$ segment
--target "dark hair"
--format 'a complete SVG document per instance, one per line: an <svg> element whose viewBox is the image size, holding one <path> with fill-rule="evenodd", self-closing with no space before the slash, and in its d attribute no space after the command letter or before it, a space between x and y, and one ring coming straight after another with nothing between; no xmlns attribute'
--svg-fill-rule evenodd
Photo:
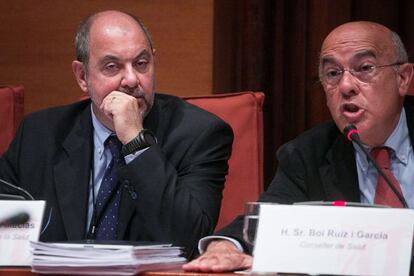
<svg viewBox="0 0 414 276"><path fill-rule="evenodd" d="M76 59L81 62L87 67L89 59L89 34L91 26L95 19L99 13L96 13L89 16L80 23L77 30L75 39L75 43ZM134 15L128 13L124 13L134 19L143 31L146 38L150 46L151 50L153 49L153 45L150 33L141 21Z"/></svg>

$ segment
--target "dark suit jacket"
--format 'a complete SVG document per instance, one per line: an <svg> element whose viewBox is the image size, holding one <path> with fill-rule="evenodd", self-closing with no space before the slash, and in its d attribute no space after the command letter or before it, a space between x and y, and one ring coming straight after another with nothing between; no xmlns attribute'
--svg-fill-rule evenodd
<svg viewBox="0 0 414 276"><path fill-rule="evenodd" d="M118 235L119 239L135 241L149 241L172 242L177 245L185 246L190 256L199 238L209 234L214 230L219 214L223 186L228 167L227 162L230 156L233 136L231 128L217 117L174 96L156 94L154 105L144 123L144 127L152 130L157 136L158 144L151 147L123 168L120 173L122 189ZM84 240L86 234L88 189L93 158L93 132L91 117L90 101L86 100L66 106L48 109L30 115L23 121L17 134L9 149L0 160L0 177L27 189L35 198L47 201L44 224L46 228L39 238L44 241ZM129 191L134 190L138 193L138 199L133 199ZM49 215L51 211L50 223L46 226Z"/></svg>
<svg viewBox="0 0 414 276"><path fill-rule="evenodd" d="M338 129L333 121L329 121L307 131L293 140L285 144L278 150L277 157L279 165L275 176L268 188L260 197L258 201L271 202L286 204L305 201L331 201L342 200L352 202L360 202L360 195L355 157L353 145ZM242 235L243 217L240 216L229 225L221 230L219 234L233 237L239 240L248 251L252 249L244 243ZM412 145L414 140L414 106L412 97L406 97L405 109L410 138Z"/></svg>

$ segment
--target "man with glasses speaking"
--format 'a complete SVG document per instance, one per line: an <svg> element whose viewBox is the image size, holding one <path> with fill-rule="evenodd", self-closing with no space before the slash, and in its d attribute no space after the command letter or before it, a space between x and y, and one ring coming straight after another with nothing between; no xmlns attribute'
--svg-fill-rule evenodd
<svg viewBox="0 0 414 276"><path fill-rule="evenodd" d="M411 97L405 97L413 74L412 65L408 63L407 53L398 35L382 25L371 22L350 22L337 27L326 37L321 48L319 68L320 79L326 95L327 104L334 122L327 122L308 131L281 147L277 155L279 166L275 176L267 191L262 194L259 201L289 204L304 201L330 201L341 200L371 204L382 204L400 208L405 207L414 208L414 159L412 146L414 137L414 106ZM213 271L225 271L248 268L253 264L249 249L243 242L242 235L243 218L240 217L217 234L233 238L228 240L211 237L201 242L201 248L206 251L199 258L184 266L184 270ZM351 130L348 134L359 132L359 137L363 144L361 149L355 142L351 143L343 133L346 128ZM383 177L378 177L378 172L366 156L367 151L373 157L389 179L385 182Z"/></svg>

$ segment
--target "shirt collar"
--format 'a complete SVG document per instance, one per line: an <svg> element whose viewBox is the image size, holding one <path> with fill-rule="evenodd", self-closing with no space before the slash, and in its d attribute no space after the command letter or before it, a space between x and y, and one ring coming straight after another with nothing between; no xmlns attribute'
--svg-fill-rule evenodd
<svg viewBox="0 0 414 276"><path fill-rule="evenodd" d="M399 121L396 127L391 134L387 139L384 144L384 146L391 148L395 154L397 160L407 166L408 156L411 145L408 130L405 112L404 108L402 110ZM357 144L353 142L353 146L355 150L356 154L356 159L358 164L362 170L366 173L368 169L368 165L369 163L365 153L361 150ZM364 145L368 152L372 149Z"/></svg>
<svg viewBox="0 0 414 276"><path fill-rule="evenodd" d="M386 141L384 145L390 148L392 148L395 153L396 158L405 165L407 164L408 155L410 150L411 145L410 141L405 112L404 108L401 113L399 122L396 128L390 136Z"/></svg>
<svg viewBox="0 0 414 276"><path fill-rule="evenodd" d="M91 105L92 122L93 126L94 134L94 142L95 152L96 150L100 159L101 157L104 152L104 143L108 137L112 134L112 131L103 125L97 118Z"/></svg>

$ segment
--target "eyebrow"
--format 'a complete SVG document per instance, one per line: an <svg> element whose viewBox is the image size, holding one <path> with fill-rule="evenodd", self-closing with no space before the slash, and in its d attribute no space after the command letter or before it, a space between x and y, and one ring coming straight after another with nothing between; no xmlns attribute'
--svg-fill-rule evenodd
<svg viewBox="0 0 414 276"><path fill-rule="evenodd" d="M138 59L142 57L151 57L151 53L146 49L145 49L139 53L134 59L134 60Z"/></svg>
<svg viewBox="0 0 414 276"><path fill-rule="evenodd" d="M375 58L377 57L375 53L371 50L363 50L355 53L351 58L351 62L367 57L371 57ZM323 66L328 63L338 64L337 60L332 56L321 57L321 65Z"/></svg>
<svg viewBox="0 0 414 276"><path fill-rule="evenodd" d="M335 58L334 58L331 56L326 56L328 57L324 57L321 59L321 63L320 61L321 66L323 66L327 63L337 63Z"/></svg>
<svg viewBox="0 0 414 276"><path fill-rule="evenodd" d="M103 57L99 62L99 64L103 64L109 61L115 61L119 60L119 58L115 56L111 55L107 55Z"/></svg>
<svg viewBox="0 0 414 276"><path fill-rule="evenodd" d="M362 50L364 51L357 52L352 58L352 60L364 58L366 57L370 57L377 58L376 53L371 50Z"/></svg>
<svg viewBox="0 0 414 276"><path fill-rule="evenodd" d="M101 66L107 63L108 62L116 62L120 61L120 58L116 56L110 54L105 56L98 62L99 66ZM141 58L146 57L151 58L150 50L149 52L147 49L143 49L137 56L133 58L133 61L135 61Z"/></svg>

